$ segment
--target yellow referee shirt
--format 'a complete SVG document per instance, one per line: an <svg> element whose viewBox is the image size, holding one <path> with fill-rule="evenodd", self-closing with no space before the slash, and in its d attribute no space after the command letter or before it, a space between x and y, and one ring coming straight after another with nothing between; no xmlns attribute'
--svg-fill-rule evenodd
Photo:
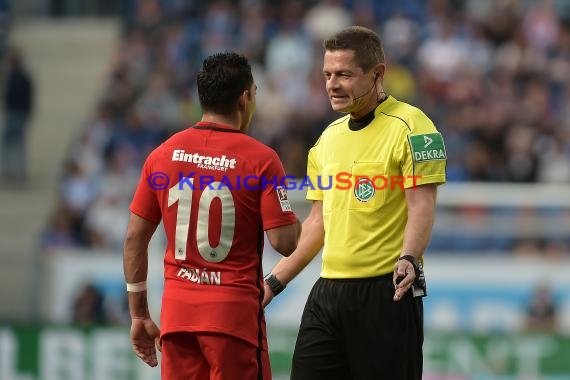
<svg viewBox="0 0 570 380"><path fill-rule="evenodd" d="M349 115L331 123L308 154L308 174L311 186L308 186L307 200L323 200L323 212L325 235L321 276L325 278L365 278L391 273L402 249L404 230L407 220L407 206L404 189L429 183L441 184L445 182L446 151L442 137L431 121L421 110L390 96L374 110L374 119L364 128L354 131L349 129Z"/></svg>

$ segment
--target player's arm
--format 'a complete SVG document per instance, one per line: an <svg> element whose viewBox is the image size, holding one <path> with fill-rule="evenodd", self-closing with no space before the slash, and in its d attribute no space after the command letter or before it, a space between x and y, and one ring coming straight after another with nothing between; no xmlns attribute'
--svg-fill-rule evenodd
<svg viewBox="0 0 570 380"><path fill-rule="evenodd" d="M405 189L405 193L408 209L408 218L404 234L404 241L401 256L410 255L416 259L420 258L429 243L435 215L437 184L426 184L413 188ZM406 260L398 260L394 273L394 282L399 277L404 279L397 286L396 291L394 296L394 300L400 300L412 284L415 279L415 273L413 264Z"/></svg>
<svg viewBox="0 0 570 380"><path fill-rule="evenodd" d="M153 367L158 364L155 345L159 347L159 330L155 323L151 320L148 306L146 286L148 267L148 247L150 240L158 225L131 212L124 245L123 269L127 284L129 310L132 321L131 328L131 341L135 354L146 363Z"/></svg>
<svg viewBox="0 0 570 380"><path fill-rule="evenodd" d="M284 287L306 267L318 253L323 246L325 233L324 230L322 208L322 201L314 201L311 210L307 218L303 223L297 247L289 257L284 257L276 264L271 273L279 282ZM265 285L265 294L263 302L264 307L268 304L275 295L266 282Z"/></svg>
<svg viewBox="0 0 570 380"><path fill-rule="evenodd" d="M124 258L123 263L124 269L124 273L127 284L138 284L146 282L148 269L148 246L151 238L157 228L157 224L149 221L133 213L131 213L124 244ZM129 309L132 318L149 318L150 316L146 301L146 291L128 291L129 303Z"/></svg>
<svg viewBox="0 0 570 380"><path fill-rule="evenodd" d="M297 246L298 240L301 233L302 226L300 221L296 218L296 223L271 229L266 231L268 239L272 247L279 253L284 256L290 256Z"/></svg>

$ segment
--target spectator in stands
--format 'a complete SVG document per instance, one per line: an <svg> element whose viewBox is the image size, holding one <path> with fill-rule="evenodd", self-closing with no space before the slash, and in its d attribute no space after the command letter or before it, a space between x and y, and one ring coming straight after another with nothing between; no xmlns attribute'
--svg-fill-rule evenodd
<svg viewBox="0 0 570 380"><path fill-rule="evenodd" d="M74 220L72 215L62 206L57 208L50 218L48 226L42 234L40 241L40 245L45 252L51 252L68 248L77 247L79 243L74 230Z"/></svg>
<svg viewBox="0 0 570 380"><path fill-rule="evenodd" d="M84 326L88 326L105 324L107 321L104 310L103 304L104 299L103 295L93 284L87 283L81 288L74 301L72 311L72 317L73 323Z"/></svg>
<svg viewBox="0 0 570 380"><path fill-rule="evenodd" d="M26 179L27 165L26 143L28 124L32 111L33 104L34 90L32 79L26 68L22 59L18 51L13 48L8 51L6 58L7 66L7 73L5 81L5 86L3 90L5 119L1 150L2 154L2 176L7 181L13 181L22 182Z"/></svg>
<svg viewBox="0 0 570 380"><path fill-rule="evenodd" d="M5 52L8 37L8 33L10 25L10 0L0 0L0 56L3 56Z"/></svg>
<svg viewBox="0 0 570 380"><path fill-rule="evenodd" d="M557 326L557 318L558 308L550 285L546 283L540 283L534 288L529 304L527 305L525 319L525 329L534 332L551 332L556 330Z"/></svg>

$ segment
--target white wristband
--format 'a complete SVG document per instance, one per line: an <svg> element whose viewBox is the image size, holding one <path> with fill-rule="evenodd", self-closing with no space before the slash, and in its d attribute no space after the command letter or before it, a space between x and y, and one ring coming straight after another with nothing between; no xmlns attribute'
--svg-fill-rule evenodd
<svg viewBox="0 0 570 380"><path fill-rule="evenodd" d="M143 282L133 283L126 283L126 290L129 292L141 292L147 290L147 282L145 281L141 281Z"/></svg>

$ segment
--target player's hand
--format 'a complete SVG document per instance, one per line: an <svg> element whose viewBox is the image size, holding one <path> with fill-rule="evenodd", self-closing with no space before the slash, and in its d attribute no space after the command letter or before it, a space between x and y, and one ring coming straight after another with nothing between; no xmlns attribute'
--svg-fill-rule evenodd
<svg viewBox="0 0 570 380"><path fill-rule="evenodd" d="M399 301L411 287L416 277L415 270L413 264L406 260L398 260L396 263L393 276L393 283L395 288L394 301Z"/></svg>
<svg viewBox="0 0 570 380"><path fill-rule="evenodd" d="M262 303L262 305L264 308L271 302L275 295L266 282L264 280L264 295Z"/></svg>
<svg viewBox="0 0 570 380"><path fill-rule="evenodd" d="M132 319L131 329L130 333L133 350L138 357L151 367L157 366L158 364L156 349L161 350L160 341L160 332L158 326L149 318L144 319Z"/></svg>

